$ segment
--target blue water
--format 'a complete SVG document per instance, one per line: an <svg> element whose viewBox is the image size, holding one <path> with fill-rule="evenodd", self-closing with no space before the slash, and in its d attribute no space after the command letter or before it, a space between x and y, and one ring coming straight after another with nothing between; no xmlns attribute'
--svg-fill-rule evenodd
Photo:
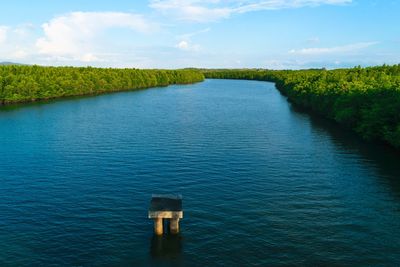
<svg viewBox="0 0 400 267"><path fill-rule="evenodd" d="M10 107L0 108L0 266L270 266L290 265L323 266L400 266L400 154L384 146L365 143L352 134L330 122L295 109L281 96L272 83L251 81L207 80L199 84L152 89ZM151 193L172 193L183 194L184 218L181 222L181 235L156 239L152 233L152 223L146 216Z"/></svg>

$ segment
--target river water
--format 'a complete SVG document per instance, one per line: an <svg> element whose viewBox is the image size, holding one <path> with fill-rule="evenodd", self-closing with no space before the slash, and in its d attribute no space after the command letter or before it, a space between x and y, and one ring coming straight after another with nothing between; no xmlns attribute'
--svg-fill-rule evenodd
<svg viewBox="0 0 400 267"><path fill-rule="evenodd" d="M253 81L207 80L203 83L56 101L0 108L0 266L285 266L289 265L324 266L400 266L400 155L388 147L362 142L352 133L328 121L308 114L291 106L271 83ZM146 217L151 193L181 193L183 197L184 215L179 236L152 237L152 222Z"/></svg>

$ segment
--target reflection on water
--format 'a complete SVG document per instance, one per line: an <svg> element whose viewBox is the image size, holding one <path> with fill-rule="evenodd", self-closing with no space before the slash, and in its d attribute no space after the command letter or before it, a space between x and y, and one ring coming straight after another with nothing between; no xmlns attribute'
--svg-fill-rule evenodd
<svg viewBox="0 0 400 267"><path fill-rule="evenodd" d="M250 81L208 80L199 84L121 93L40 104L34 104L0 111L0 266L254 266L400 266L400 174L399 155L384 146L363 142L354 134L330 122L292 108L271 83ZM149 196L156 192L162 194L177 191L185 195L185 218L181 231L183 235L152 237L153 223L146 218Z"/></svg>
<svg viewBox="0 0 400 267"><path fill-rule="evenodd" d="M303 108L291 105L291 109L293 116L301 117L310 121L311 126L321 134L327 134L332 142L348 154L354 154L358 156L366 163L371 166L373 166L377 173L377 179L387 185L388 190L392 191L394 196L396 196L400 201L400 192L399 165L400 151L382 142L369 142L364 140L357 134L349 129L347 129L331 120L321 117L321 116Z"/></svg>
<svg viewBox="0 0 400 267"><path fill-rule="evenodd" d="M182 257L183 242L183 238L181 234L175 235L169 234L159 236L155 235L151 238L150 247L150 254L152 259L157 263L164 262L182 263L183 258Z"/></svg>

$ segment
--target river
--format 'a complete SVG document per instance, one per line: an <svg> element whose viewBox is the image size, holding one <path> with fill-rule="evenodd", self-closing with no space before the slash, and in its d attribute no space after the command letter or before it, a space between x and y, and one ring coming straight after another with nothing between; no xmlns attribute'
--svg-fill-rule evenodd
<svg viewBox="0 0 400 267"><path fill-rule="evenodd" d="M251 266L314 265L325 266L400 266L400 154L385 146L366 143L352 133L331 122L295 109L269 82L224 80L207 80L202 83L53 101L0 108L0 266ZM183 197L184 215L179 236L157 240L152 233L152 222L146 217L151 193L181 193Z"/></svg>

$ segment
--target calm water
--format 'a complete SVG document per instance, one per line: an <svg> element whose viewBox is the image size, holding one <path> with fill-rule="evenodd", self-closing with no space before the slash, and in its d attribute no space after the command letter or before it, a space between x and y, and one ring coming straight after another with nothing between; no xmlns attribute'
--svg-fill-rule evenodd
<svg viewBox="0 0 400 267"><path fill-rule="evenodd" d="M395 266L400 264L400 155L386 148L364 143L352 134L328 122L294 109L277 91L271 83L250 81L208 80L200 84L153 89L0 109L0 266L239 266L302 265ZM183 193L185 216L181 223L182 235L173 238L155 239L152 234L152 222L146 218L150 194L176 192Z"/></svg>

